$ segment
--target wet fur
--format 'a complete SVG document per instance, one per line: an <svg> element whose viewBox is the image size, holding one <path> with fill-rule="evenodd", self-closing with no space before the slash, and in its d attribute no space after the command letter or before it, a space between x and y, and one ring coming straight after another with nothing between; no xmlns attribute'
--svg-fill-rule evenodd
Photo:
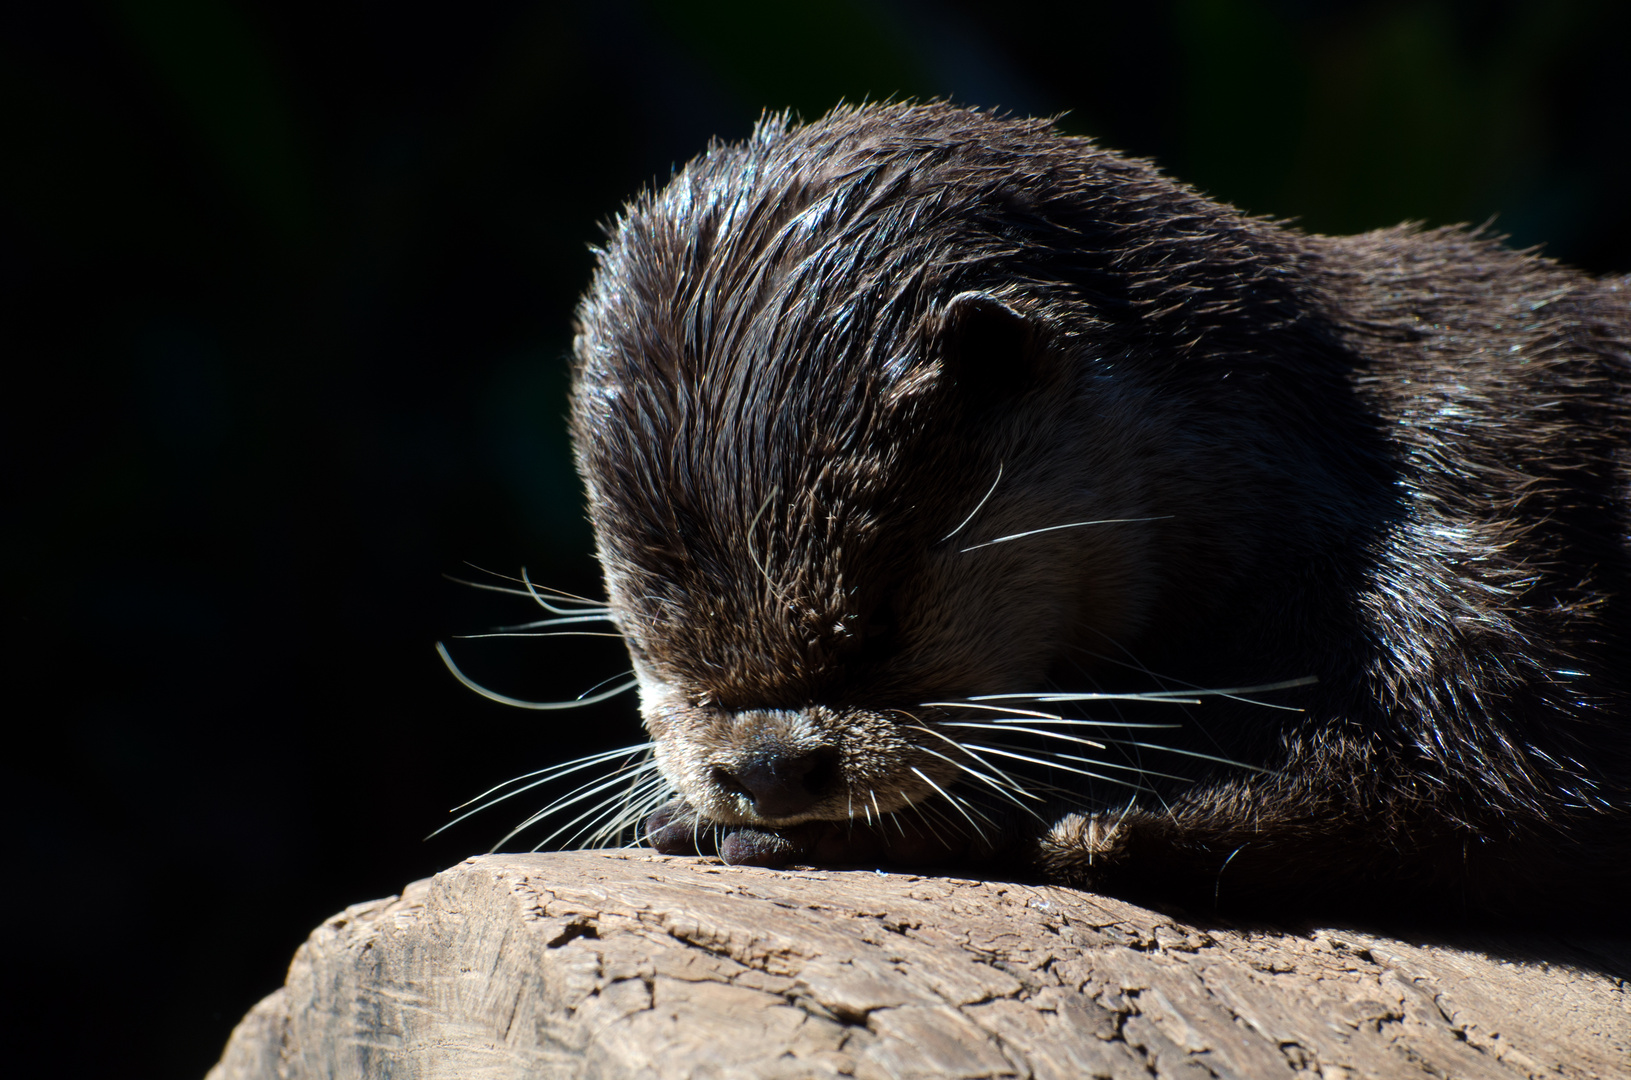
<svg viewBox="0 0 1631 1080"><path fill-rule="evenodd" d="M727 858L923 858L972 864L1013 857L1061 882L1228 907L1371 909L1390 900L1476 912L1523 911L1566 889L1572 901L1617 905L1631 879L1631 527L1627 526L1631 283L1589 277L1465 229L1397 228L1333 239L1247 216L1053 126L939 105L844 108L806 127L770 120L744 145L716 145L618 220L579 311L572 424L614 616L628 642L660 770L682 798L653 822L661 844L679 851L708 824L725 825ZM1238 686L1314 675L1318 684L1266 699L1302 712L1213 699L1152 741L1249 765L1107 748L1180 780L1146 779L1139 794L1072 777L1070 795L1048 789L1043 823L963 775L946 752L968 710L923 704L1015 691ZM717 779L776 754L815 754L839 777L815 804L788 816L761 815ZM1119 523L1065 529L968 551L974 544L1051 525L1108 519ZM980 818L954 812L937 789L979 793Z"/></svg>

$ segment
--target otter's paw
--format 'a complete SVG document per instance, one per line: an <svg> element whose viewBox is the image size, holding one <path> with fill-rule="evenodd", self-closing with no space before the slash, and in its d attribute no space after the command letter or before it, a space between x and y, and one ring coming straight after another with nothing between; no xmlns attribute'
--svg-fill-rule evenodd
<svg viewBox="0 0 1631 1080"><path fill-rule="evenodd" d="M1127 862L1142 820L1124 813L1102 814L1086 814L1072 813L1057 821L1041 839L1036 856L1037 867L1052 881L1077 887L1098 888L1117 876Z"/></svg>
<svg viewBox="0 0 1631 1080"><path fill-rule="evenodd" d="M821 828L821 824L797 826L781 830L760 829L749 826L723 826L699 816L686 800L676 798L666 803L645 820L644 832L649 845L660 853L674 855L716 855L731 865L780 866L810 856Z"/></svg>
<svg viewBox="0 0 1631 1080"><path fill-rule="evenodd" d="M776 829L740 825L724 826L700 817L684 799L673 799L647 818L644 829L648 843L660 853L675 855L717 855L728 864L777 867L796 862L829 865L949 866L990 859L989 845L942 824L931 830L924 823L903 814L885 824L864 824L852 821L813 822Z"/></svg>
<svg viewBox="0 0 1631 1080"><path fill-rule="evenodd" d="M717 855L719 837L718 828L714 823L699 816L689 803L680 797L666 802L645 819L642 829L647 843L659 853L673 855Z"/></svg>

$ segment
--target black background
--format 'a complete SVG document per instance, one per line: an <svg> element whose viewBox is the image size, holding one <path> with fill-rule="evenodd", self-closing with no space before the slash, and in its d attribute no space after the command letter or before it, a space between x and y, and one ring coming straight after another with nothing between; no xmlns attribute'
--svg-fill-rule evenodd
<svg viewBox="0 0 1631 1080"><path fill-rule="evenodd" d="M1179 3L661 0L563 4L238 3L228 0L10 4L0 16L0 265L7 700L7 840L8 1072L122 1077L201 1076L242 1012L279 984L292 951L321 918L490 847L525 811L500 808L425 843L451 806L518 772L640 737L630 698L565 715L510 711L457 687L432 652L434 641L529 616L526 603L444 581L473 563L592 595L599 588L562 425L571 306L591 267L587 246L624 199L719 137L742 138L762 109L791 107L813 117L840 99L927 96L1064 117L1065 128L1145 156L1221 198L1322 231L1489 219L1521 243L1598 271L1631 270L1631 6L1609 0L1536 3L1190 1ZM451 641L475 678L520 698L568 698L625 667L615 643L589 639Z"/></svg>

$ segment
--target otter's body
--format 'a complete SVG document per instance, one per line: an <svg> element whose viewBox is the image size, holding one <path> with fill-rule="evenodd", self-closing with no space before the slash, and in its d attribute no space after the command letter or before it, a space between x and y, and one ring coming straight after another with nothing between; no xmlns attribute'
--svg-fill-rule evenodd
<svg viewBox="0 0 1631 1080"><path fill-rule="evenodd" d="M654 843L685 851L714 824L732 861L1017 860L1061 882L1227 905L1371 904L1384 895L1481 912L1521 909L1559 888L1607 904L1631 877L1631 283L1590 278L1459 229L1317 237L1247 216L1039 121L1010 121L939 105L845 109L804 128L767 123L747 145L715 147L621 219L580 309L573 423L613 612L629 645L661 771L680 798L653 819ZM1297 688L1204 699L1204 705L1047 699L1047 692L1141 692L1283 683L1309 677Z"/></svg>

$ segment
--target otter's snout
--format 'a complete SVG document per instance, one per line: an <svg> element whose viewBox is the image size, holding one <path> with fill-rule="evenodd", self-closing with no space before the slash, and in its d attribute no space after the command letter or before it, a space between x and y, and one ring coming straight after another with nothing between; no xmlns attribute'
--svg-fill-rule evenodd
<svg viewBox="0 0 1631 1080"><path fill-rule="evenodd" d="M643 707L661 773L702 820L724 825L750 825L782 828L811 821L845 821L858 814L867 819L903 808L936 790L937 782L953 782L958 765L946 754L923 755L910 740L917 727L900 724L898 712L810 705L803 708L769 708L732 711L677 702L660 690L644 689Z"/></svg>
<svg viewBox="0 0 1631 1080"><path fill-rule="evenodd" d="M823 747L811 751L790 753L773 750L761 752L735 768L716 766L711 771L711 781L725 792L745 798L759 817L766 819L786 818L804 813L834 792L840 777L839 757L835 748Z"/></svg>

